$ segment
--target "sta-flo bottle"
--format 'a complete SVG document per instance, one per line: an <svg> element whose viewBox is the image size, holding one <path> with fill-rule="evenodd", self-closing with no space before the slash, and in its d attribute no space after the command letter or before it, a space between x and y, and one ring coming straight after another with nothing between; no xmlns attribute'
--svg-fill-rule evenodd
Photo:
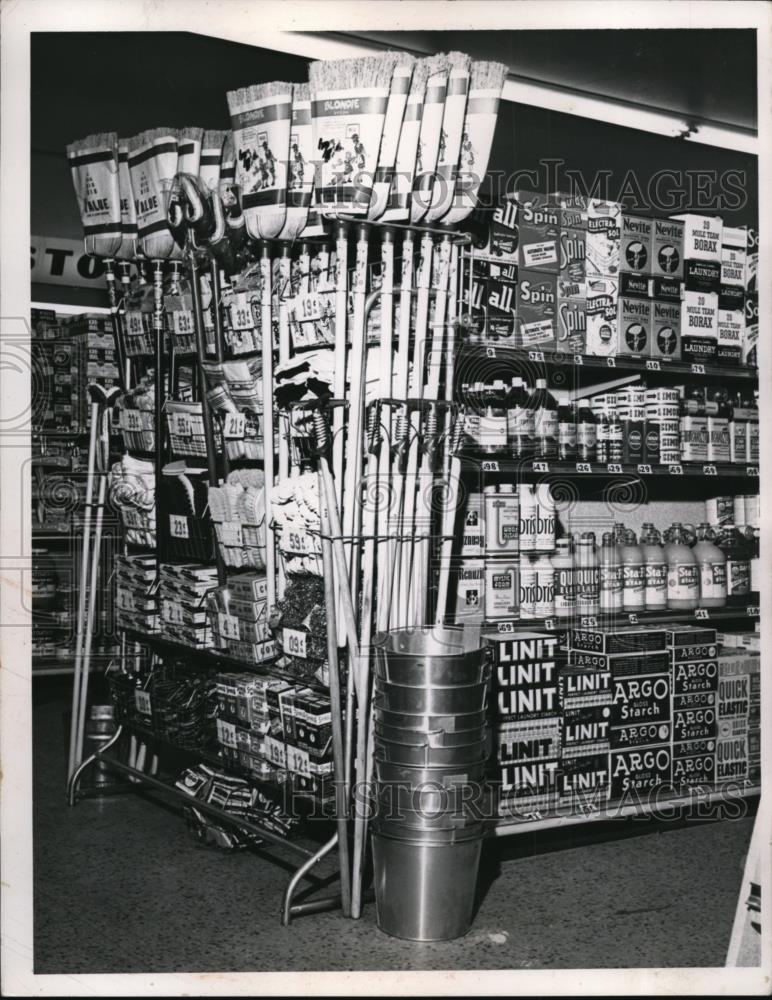
<svg viewBox="0 0 772 1000"><path fill-rule="evenodd" d="M667 564L667 605L670 610L693 610L698 606L700 595L700 572L696 555L686 542L686 534L681 523L674 523L669 531L665 548L665 557Z"/></svg>
<svg viewBox="0 0 772 1000"><path fill-rule="evenodd" d="M637 543L636 535L632 530L626 530L623 536L622 544L619 550L623 573L623 610L629 612L645 611L645 566L643 554Z"/></svg>
<svg viewBox="0 0 772 1000"><path fill-rule="evenodd" d="M602 543L599 560L599 607L601 614L610 614L621 611L623 606L623 569L617 545L611 532L602 534Z"/></svg>
<svg viewBox="0 0 772 1000"><path fill-rule="evenodd" d="M701 587L700 606L705 607L725 607L727 599L727 559L725 553L721 551L715 543L715 533L707 523L701 523L697 529L697 542L692 550L697 558L700 570L700 583Z"/></svg>
<svg viewBox="0 0 772 1000"><path fill-rule="evenodd" d="M665 611L668 605L668 580L667 565L660 539L659 532L651 525L646 525L646 531L642 534L640 547L644 560L645 582L645 607L647 611Z"/></svg>

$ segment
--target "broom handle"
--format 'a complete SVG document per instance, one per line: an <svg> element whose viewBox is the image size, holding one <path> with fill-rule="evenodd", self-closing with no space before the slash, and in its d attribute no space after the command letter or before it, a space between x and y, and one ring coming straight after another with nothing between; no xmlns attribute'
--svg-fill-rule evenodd
<svg viewBox="0 0 772 1000"><path fill-rule="evenodd" d="M389 596L391 591L391 572L389 528L390 513L393 500L389 475L390 448L393 422L390 405L384 404L385 411L384 423L386 433L381 433L377 469L376 491L378 495L377 532L378 538L377 546L378 588L376 612L378 633L388 629ZM380 383L379 394L381 398L391 397L392 385L394 244L391 230L384 230L382 237L382 259L380 357ZM380 495L385 484L385 493Z"/></svg>
<svg viewBox="0 0 772 1000"><path fill-rule="evenodd" d="M450 463L449 473L445 480L448 486L445 503L442 514L442 535L435 620L435 625L443 625L445 620L450 574L450 565L453 543L452 533L455 521L456 510L458 499L458 487L461 471L461 460L454 455Z"/></svg>
<svg viewBox="0 0 772 1000"><path fill-rule="evenodd" d="M409 600L410 584L415 550L414 536L419 442L422 414L419 408L412 412L405 491L405 512L403 528L411 537L407 544L403 544L401 575L403 583L399 590L400 604L400 619L409 628L413 623ZM418 290L412 376L410 384L410 396L420 400L423 396L423 387L429 302L430 278L432 259L432 236L424 233L421 243L421 252L417 282Z"/></svg>
<svg viewBox="0 0 772 1000"><path fill-rule="evenodd" d="M278 314L279 318L279 364L289 361L291 353L288 309L286 297L289 293L289 284L291 263L289 246L283 243L279 260ZM278 411L278 479L282 483L290 477L290 445L289 440L290 430L288 411ZM280 600L284 597L286 582L284 567L284 560L280 556L278 560L278 596Z"/></svg>
<svg viewBox="0 0 772 1000"><path fill-rule="evenodd" d="M348 309L348 243L346 226L342 224L337 228L336 245L335 313L334 365L333 395L336 399L343 400L346 392L347 319ZM342 509L343 498L344 440L343 436L344 414L341 407L335 407L333 411L333 467L338 509ZM339 633L338 638L339 647L345 645L341 591L347 584L348 576L341 578L337 573L336 563L337 616Z"/></svg>
<svg viewBox="0 0 772 1000"><path fill-rule="evenodd" d="M412 232L406 231L403 240L400 291L400 321L393 390L393 399L407 400L413 273L414 248ZM391 478L393 515L389 534L393 536L389 543L389 574L391 582L388 611L390 629L401 626L399 615L399 596L403 526L404 500L404 475L401 468L402 456L395 452L391 465ZM401 414L394 421L394 430L407 424L407 418Z"/></svg>
<svg viewBox="0 0 772 1000"><path fill-rule="evenodd" d="M271 525L272 515L272 496L274 480L274 443L273 406L273 349L271 303L271 261L269 245L262 242L260 259L261 285L262 394L264 458L264 494L265 516L266 579L268 606L271 610L276 604L276 567L274 541Z"/></svg>

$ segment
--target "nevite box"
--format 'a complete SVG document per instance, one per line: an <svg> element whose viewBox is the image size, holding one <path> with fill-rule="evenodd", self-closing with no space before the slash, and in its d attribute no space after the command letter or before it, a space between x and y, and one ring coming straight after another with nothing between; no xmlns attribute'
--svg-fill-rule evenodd
<svg viewBox="0 0 772 1000"><path fill-rule="evenodd" d="M652 273L652 253L653 219L622 213L620 262L621 267L629 271L648 275Z"/></svg>
<svg viewBox="0 0 772 1000"><path fill-rule="evenodd" d="M683 279L683 259L684 223L679 221L666 219L656 219L653 226L652 237L651 271L652 275L679 281Z"/></svg>
<svg viewBox="0 0 772 1000"><path fill-rule="evenodd" d="M681 354L681 309L680 302L666 301L659 301L655 299L652 303L651 334L650 341L650 357L671 360L680 360Z"/></svg>

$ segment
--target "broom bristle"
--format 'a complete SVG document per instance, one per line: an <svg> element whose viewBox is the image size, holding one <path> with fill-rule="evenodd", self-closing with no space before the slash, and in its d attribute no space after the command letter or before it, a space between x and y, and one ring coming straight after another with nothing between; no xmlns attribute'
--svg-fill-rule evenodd
<svg viewBox="0 0 772 1000"><path fill-rule="evenodd" d="M460 52L453 51L448 53L446 57L449 65L449 69L461 70L467 73L469 72L471 61L471 57L467 54Z"/></svg>
<svg viewBox="0 0 772 1000"><path fill-rule="evenodd" d="M447 73L448 69L448 64L447 57L444 53L439 53L419 61L426 64L427 79L437 75Z"/></svg>
<svg viewBox="0 0 772 1000"><path fill-rule="evenodd" d="M98 148L112 148L117 146L118 138L115 132L108 133L96 133L79 140L74 141L66 147L69 155L75 154L84 150Z"/></svg>
<svg viewBox="0 0 772 1000"><path fill-rule="evenodd" d="M201 142L204 132L203 128L197 127L184 127L177 130L177 135L178 141L196 141Z"/></svg>
<svg viewBox="0 0 772 1000"><path fill-rule="evenodd" d="M478 61L472 61L470 89L501 90L508 72L507 66L498 62Z"/></svg>
<svg viewBox="0 0 772 1000"><path fill-rule="evenodd" d="M305 101L310 101L310 85L306 82L304 83L294 84L293 91L293 99L300 102Z"/></svg>
<svg viewBox="0 0 772 1000"><path fill-rule="evenodd" d="M222 148L227 134L226 130L206 130L203 134L202 144L206 149Z"/></svg>
<svg viewBox="0 0 772 1000"><path fill-rule="evenodd" d="M317 61L309 65L309 82L312 95L332 91L349 90L360 88L388 87L395 67L402 59L401 53L386 52L377 56L370 56L348 59Z"/></svg>
<svg viewBox="0 0 772 1000"><path fill-rule="evenodd" d="M238 113L256 102L270 97L282 95L292 95L292 83L280 81L273 81L268 83L249 86L227 93L227 101L231 114Z"/></svg>
<svg viewBox="0 0 772 1000"><path fill-rule="evenodd" d="M418 59L415 63L409 92L410 96L415 96L424 93L428 76L427 60L423 59Z"/></svg>
<svg viewBox="0 0 772 1000"><path fill-rule="evenodd" d="M154 143L161 138L176 138L177 129L160 127L147 130L129 139L129 151L134 152L143 147Z"/></svg>

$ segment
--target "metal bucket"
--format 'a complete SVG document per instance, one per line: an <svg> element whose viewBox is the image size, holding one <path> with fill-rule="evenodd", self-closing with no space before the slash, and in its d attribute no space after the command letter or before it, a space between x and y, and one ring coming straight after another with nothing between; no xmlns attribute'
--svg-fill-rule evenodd
<svg viewBox="0 0 772 1000"><path fill-rule="evenodd" d="M470 685L443 687L416 687L399 685L377 679L375 688L374 707L391 712L402 712L410 714L445 715L479 712L485 709L487 695L487 682Z"/></svg>
<svg viewBox="0 0 772 1000"><path fill-rule="evenodd" d="M422 744L412 744L388 740L376 734L376 751L384 759L395 763L410 764L426 767L474 764L486 759L484 734L480 734L474 742L447 747L435 747L426 742Z"/></svg>
<svg viewBox="0 0 772 1000"><path fill-rule="evenodd" d="M388 740L410 746L450 747L461 746L474 742L485 741L488 729L484 726L478 726L465 730L454 732L447 732L441 729L435 730L418 730L383 724L376 719L374 729L376 739Z"/></svg>
<svg viewBox="0 0 772 1000"><path fill-rule="evenodd" d="M486 724L486 711L480 711L469 713L460 713L449 715L435 715L419 713L392 712L386 709L374 707L374 717L376 726L392 727L401 730L407 730L417 733L442 733L446 735L461 733L481 728Z"/></svg>
<svg viewBox="0 0 772 1000"><path fill-rule="evenodd" d="M479 816L487 790L482 782L466 785L457 785L443 786L438 782L429 782L422 786L413 786L404 782L378 781L377 788L378 815L387 817L394 813L417 813L419 817L435 817L443 814L461 816Z"/></svg>
<svg viewBox="0 0 772 1000"><path fill-rule="evenodd" d="M108 705L92 705L84 729L84 759L95 753L113 738L116 728L112 703ZM92 787L100 787L113 784L116 779L110 769L97 758L86 783Z"/></svg>
<svg viewBox="0 0 772 1000"><path fill-rule="evenodd" d="M479 633L475 630L434 626L421 628L401 629L377 635L374 641L376 653L375 673L378 678L402 685L417 686L443 686L476 684L486 680L489 674L489 652L480 646Z"/></svg>
<svg viewBox="0 0 772 1000"><path fill-rule="evenodd" d="M451 795L449 796L450 806L445 810L427 809L424 804L424 796L416 792L416 800L403 794L394 794L394 790L388 786L384 786L378 793L376 801L377 811L375 819L384 832L397 836L411 836L411 831L425 832L457 830L470 830L474 827L481 827L485 817L482 796L474 804ZM414 805L419 808L409 808Z"/></svg>
<svg viewBox="0 0 772 1000"><path fill-rule="evenodd" d="M385 933L408 940L431 941L449 940L463 936L471 927L482 842L480 835L453 843L439 841L397 838L385 834L375 825L372 838L377 925Z"/></svg>
<svg viewBox="0 0 772 1000"><path fill-rule="evenodd" d="M447 788L469 784L482 784L485 773L485 761L452 766L425 766L397 763L386 760L376 751L374 758L376 778L380 782L397 784L412 788L419 788L435 786Z"/></svg>

